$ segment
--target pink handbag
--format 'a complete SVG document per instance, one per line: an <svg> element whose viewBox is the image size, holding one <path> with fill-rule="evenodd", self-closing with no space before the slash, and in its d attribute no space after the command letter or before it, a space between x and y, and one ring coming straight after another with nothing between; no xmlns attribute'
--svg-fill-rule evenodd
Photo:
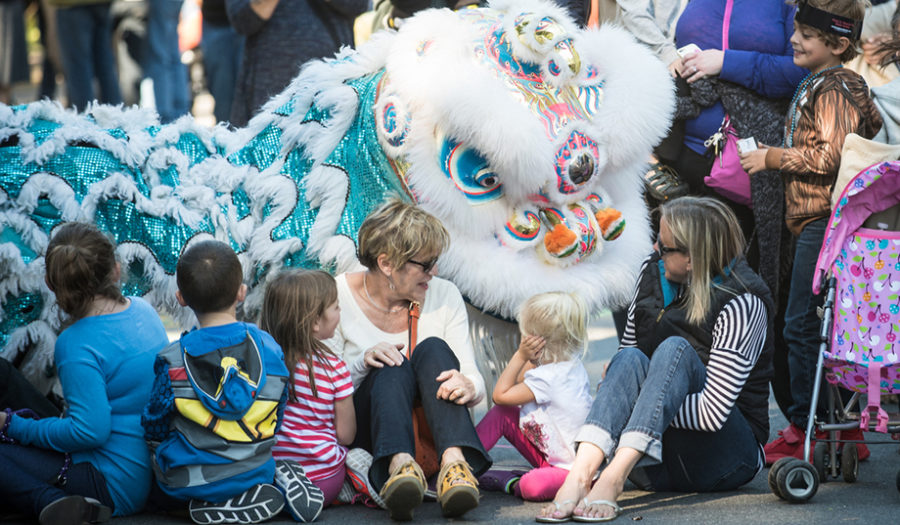
<svg viewBox="0 0 900 525"><path fill-rule="evenodd" d="M720 129L710 140L714 142L716 155L709 175L704 178L705 184L721 195L737 203L752 207L752 203L750 183L750 176L741 166L737 143L739 138L734 128L731 124L730 118L727 114Z"/></svg>
<svg viewBox="0 0 900 525"><path fill-rule="evenodd" d="M741 166L737 143L740 138L731 123L730 117L726 114L719 131L707 141L707 146L713 146L716 156L709 175L704 178L705 184L721 195L737 203L752 207L752 201L750 185L750 176ZM723 23L723 50L728 50L728 34L731 14L733 6L733 0L727 0L725 8Z"/></svg>

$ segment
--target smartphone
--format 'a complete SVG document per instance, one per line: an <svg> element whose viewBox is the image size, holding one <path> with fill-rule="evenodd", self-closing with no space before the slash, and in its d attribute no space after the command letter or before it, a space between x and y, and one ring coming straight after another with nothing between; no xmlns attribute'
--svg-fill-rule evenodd
<svg viewBox="0 0 900 525"><path fill-rule="evenodd" d="M745 154L754 151L758 149L757 143L754 137L747 137L749 138L739 139L736 144L738 150L741 154Z"/></svg>
<svg viewBox="0 0 900 525"><path fill-rule="evenodd" d="M682 59L690 55L701 51L701 49L695 44L692 43L677 49L677 52Z"/></svg>

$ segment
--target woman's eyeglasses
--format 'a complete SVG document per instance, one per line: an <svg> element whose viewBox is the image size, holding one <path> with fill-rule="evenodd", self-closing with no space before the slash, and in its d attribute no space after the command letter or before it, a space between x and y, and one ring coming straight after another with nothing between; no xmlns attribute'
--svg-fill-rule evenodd
<svg viewBox="0 0 900 525"><path fill-rule="evenodd" d="M417 265L422 268L423 272L428 273L433 269L439 259L436 258L426 262L421 262L410 259L408 262Z"/></svg>
<svg viewBox="0 0 900 525"><path fill-rule="evenodd" d="M658 248L657 250L660 257L663 257L670 253L684 253L683 249L675 247L669 247L665 246L659 242L657 244Z"/></svg>

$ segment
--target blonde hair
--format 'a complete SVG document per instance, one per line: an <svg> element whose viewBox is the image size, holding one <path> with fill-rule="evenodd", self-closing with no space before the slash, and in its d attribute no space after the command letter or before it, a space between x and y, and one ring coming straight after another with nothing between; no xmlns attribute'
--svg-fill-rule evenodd
<svg viewBox="0 0 900 525"><path fill-rule="evenodd" d="M331 366L325 357L334 355L327 346L313 335L313 326L322 316L327 308L337 300L337 292L335 280L330 274L319 270L293 270L280 273L267 284L259 324L261 329L269 333L282 348L286 365L291 375L291 386L297 365L302 360L306 366L309 382L313 395L317 397L313 362L317 359L326 366ZM288 392L291 400L295 402L296 396L292 385Z"/></svg>
<svg viewBox="0 0 900 525"><path fill-rule="evenodd" d="M415 205L396 199L388 201L377 208L363 221L358 234L358 257L361 264L371 270L377 269L379 255L385 254L390 265L396 269L421 253L431 254L435 257L439 256L449 244L449 234L439 220Z"/></svg>
<svg viewBox="0 0 900 525"><path fill-rule="evenodd" d="M518 317L520 328L523 334L531 334L543 337L546 343L542 362L549 363L570 360L579 352L583 355L587 347L587 329L589 310L585 301L579 296L573 293L557 292L547 292L530 297L520 307Z"/></svg>
<svg viewBox="0 0 900 525"><path fill-rule="evenodd" d="M671 233L675 246L690 257L691 270L689 278L686 302L687 319L690 324L699 325L706 317L710 308L714 287L721 288L713 279L718 276L723 275L726 269L735 259L743 254L745 246L744 236L736 217L730 208L720 201L709 197L682 197L663 204L660 208L661 220L665 220Z"/></svg>

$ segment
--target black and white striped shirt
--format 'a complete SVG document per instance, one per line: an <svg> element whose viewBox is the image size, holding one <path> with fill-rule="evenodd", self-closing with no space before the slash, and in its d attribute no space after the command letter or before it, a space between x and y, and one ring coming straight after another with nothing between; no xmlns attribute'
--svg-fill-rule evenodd
<svg viewBox="0 0 900 525"><path fill-rule="evenodd" d="M746 293L734 298L723 307L715 322L705 385L702 391L688 395L672 423L675 428L714 432L721 429L728 417L751 371L755 365L764 347L767 327L767 314L764 302L754 294ZM629 308L626 326L619 348L637 347L634 322L634 310L639 282Z"/></svg>

